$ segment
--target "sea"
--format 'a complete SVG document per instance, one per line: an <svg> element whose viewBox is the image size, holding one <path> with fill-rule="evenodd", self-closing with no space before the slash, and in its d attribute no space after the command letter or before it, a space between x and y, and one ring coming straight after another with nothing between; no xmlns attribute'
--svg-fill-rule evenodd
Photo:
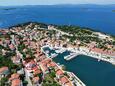
<svg viewBox="0 0 115 86"><path fill-rule="evenodd" d="M78 77L79 77L79 78L82 82L86 84L86 86L115 86L115 65L113 65L109 63L102 61L98 62L98 60L91 57L82 55L78 56L73 59L69 61L64 60L64 56L68 55L66 54L68 53L64 53L59 55L53 59L54 61L61 64L61 65L65 65L65 70L72 72Z"/></svg>
<svg viewBox="0 0 115 86"><path fill-rule="evenodd" d="M115 35L115 5L91 5L85 4L87 5L48 5L50 6L46 5L42 6L43 5L37 6L8 6L6 7L0 6L0 28L6 28L13 25L30 21L44 23L50 24L63 25L74 25L84 27L88 27L93 29L97 31L99 31L110 34Z"/></svg>
<svg viewBox="0 0 115 86"><path fill-rule="evenodd" d="M101 32L113 35L115 35L115 5L54 5L50 6L46 5L42 6L43 5L39 6L8 6L6 7L0 6L0 28L7 28L14 25L18 24L32 21L33 22L37 22L49 24L64 25L72 25L76 26L87 27L97 31L101 31ZM55 58L53 60L58 63L66 65L65 66L66 70L70 71L76 74L86 85L87 86L115 86L115 65L102 61L98 62L97 59L92 58L87 56L81 55L69 61L66 61L63 59L64 55L68 55L65 53L59 55Z"/></svg>

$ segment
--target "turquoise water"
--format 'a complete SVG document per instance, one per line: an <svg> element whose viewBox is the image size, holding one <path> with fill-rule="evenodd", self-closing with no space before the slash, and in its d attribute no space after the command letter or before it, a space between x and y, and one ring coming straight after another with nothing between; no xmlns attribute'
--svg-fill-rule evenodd
<svg viewBox="0 0 115 86"><path fill-rule="evenodd" d="M70 53L71 52L67 51L63 53L58 55L58 56L53 59L55 62L65 65L66 69L66 70L70 71L74 73L88 86L115 86L115 66L107 62L102 61L98 62L98 60L91 57L82 55L78 56L75 58L69 61L67 61L63 59L65 55L66 56L70 54ZM48 47L44 49L45 51L48 50L50 51L49 56L50 54L55 52L54 50L50 50Z"/></svg>

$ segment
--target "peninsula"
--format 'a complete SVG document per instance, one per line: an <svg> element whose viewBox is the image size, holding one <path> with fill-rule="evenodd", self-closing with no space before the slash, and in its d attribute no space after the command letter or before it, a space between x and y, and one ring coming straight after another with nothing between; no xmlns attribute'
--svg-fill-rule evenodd
<svg viewBox="0 0 115 86"><path fill-rule="evenodd" d="M8 86L6 85L15 86L86 86L74 73L64 70L62 65L59 64L53 61L53 58L56 58L57 55L66 51L66 50L71 51L70 55L66 57L64 57L64 59L69 60L77 56L78 55L85 55L90 56L99 60L102 60L115 64L115 37L107 34L102 34L104 33L94 31L88 28L83 28L76 26L68 26L64 25L64 26L55 25L51 25L40 23L32 22L29 22L25 23L13 26L6 29L1 29L0 32L0 82L0 86ZM45 46L50 48L50 49L55 51L56 53L49 55L49 51L44 51Z"/></svg>

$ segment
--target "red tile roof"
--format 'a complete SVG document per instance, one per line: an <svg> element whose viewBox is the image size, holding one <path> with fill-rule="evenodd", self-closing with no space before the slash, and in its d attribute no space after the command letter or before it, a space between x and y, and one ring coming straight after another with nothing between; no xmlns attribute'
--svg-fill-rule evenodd
<svg viewBox="0 0 115 86"><path fill-rule="evenodd" d="M14 45L12 44L10 44L9 47L11 49L15 49Z"/></svg>
<svg viewBox="0 0 115 86"><path fill-rule="evenodd" d="M64 74L62 70L60 69L59 68L56 72L56 76L57 74L59 76Z"/></svg>
<svg viewBox="0 0 115 86"><path fill-rule="evenodd" d="M0 73L4 73L3 72L8 70L8 67L3 67L1 68L0 69Z"/></svg>
<svg viewBox="0 0 115 86"><path fill-rule="evenodd" d="M19 79L20 75L16 73L11 75L11 79Z"/></svg>
<svg viewBox="0 0 115 86"><path fill-rule="evenodd" d="M55 67L56 65L56 63L55 62L51 62L47 65L50 67Z"/></svg>
<svg viewBox="0 0 115 86"><path fill-rule="evenodd" d="M40 74L42 72L39 68L38 70L34 71L35 76L36 74Z"/></svg>
<svg viewBox="0 0 115 86"><path fill-rule="evenodd" d="M39 81L39 77L34 77L33 80L34 83L37 83Z"/></svg>
<svg viewBox="0 0 115 86"><path fill-rule="evenodd" d="M68 82L64 84L66 85L64 86L74 86L69 82Z"/></svg>
<svg viewBox="0 0 115 86"><path fill-rule="evenodd" d="M115 52L110 50L105 50L97 48L94 48L90 50L97 53L99 53L107 55L115 56Z"/></svg>
<svg viewBox="0 0 115 86"><path fill-rule="evenodd" d="M65 83L69 82L67 78L68 77L63 76L65 77L60 78L60 80L61 84L65 84Z"/></svg>
<svg viewBox="0 0 115 86"><path fill-rule="evenodd" d="M11 86L21 86L21 83L20 79L16 79L12 81Z"/></svg>

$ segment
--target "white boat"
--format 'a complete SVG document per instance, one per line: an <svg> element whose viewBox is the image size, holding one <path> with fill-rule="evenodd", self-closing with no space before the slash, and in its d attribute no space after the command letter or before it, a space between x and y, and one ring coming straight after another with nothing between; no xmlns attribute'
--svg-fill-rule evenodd
<svg viewBox="0 0 115 86"><path fill-rule="evenodd" d="M47 49L46 54L49 54L49 51Z"/></svg>
<svg viewBox="0 0 115 86"><path fill-rule="evenodd" d="M99 62L102 60L98 59L98 63Z"/></svg>
<svg viewBox="0 0 115 86"><path fill-rule="evenodd" d="M55 50L56 53L60 53L60 50L58 49Z"/></svg>
<svg viewBox="0 0 115 86"><path fill-rule="evenodd" d="M55 53L51 53L51 58L55 58L58 54Z"/></svg>

